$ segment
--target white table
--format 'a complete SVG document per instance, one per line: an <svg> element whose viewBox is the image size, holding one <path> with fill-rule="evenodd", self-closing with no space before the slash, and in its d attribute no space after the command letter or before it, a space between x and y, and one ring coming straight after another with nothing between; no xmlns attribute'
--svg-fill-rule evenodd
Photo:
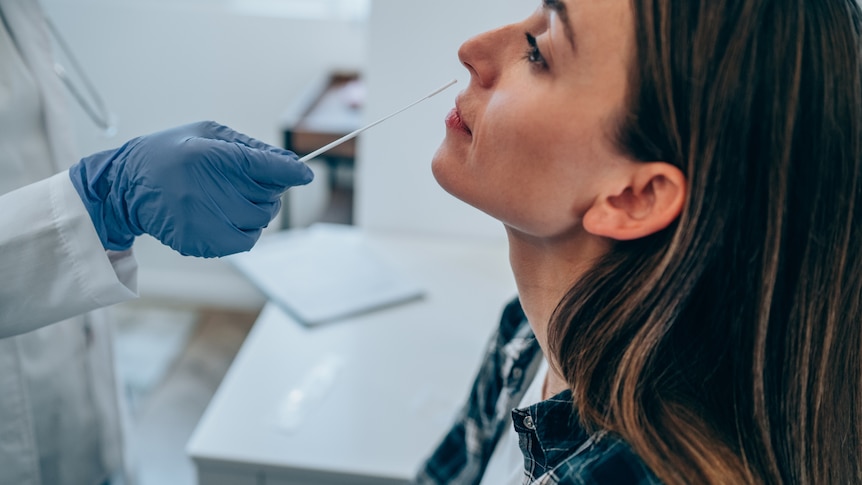
<svg viewBox="0 0 862 485"><path fill-rule="evenodd" d="M186 450L197 465L199 485L282 485L391 484L406 483L443 436L466 397L489 335L497 324L504 304L516 294L505 243L424 239L398 235L366 234L368 244L421 284L428 291L423 299L314 328L303 327L270 302L263 310L189 442ZM309 382L319 383L323 393L305 403L298 426L286 427L279 413L292 389L307 388Z"/></svg>

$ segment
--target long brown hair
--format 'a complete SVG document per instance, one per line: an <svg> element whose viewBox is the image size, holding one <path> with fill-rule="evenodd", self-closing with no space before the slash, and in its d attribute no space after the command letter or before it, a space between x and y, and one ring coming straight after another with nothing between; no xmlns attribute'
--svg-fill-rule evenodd
<svg viewBox="0 0 862 485"><path fill-rule="evenodd" d="M551 349L574 392L576 406L585 426L619 434L663 481L670 484L708 483L831 484L862 483L862 233L862 55L860 51L861 12L855 0L633 0L636 38L628 108L619 122L619 147L639 160L671 162L685 173L690 187L683 213L672 227L642 240L621 242L570 290L557 309L550 330Z"/></svg>

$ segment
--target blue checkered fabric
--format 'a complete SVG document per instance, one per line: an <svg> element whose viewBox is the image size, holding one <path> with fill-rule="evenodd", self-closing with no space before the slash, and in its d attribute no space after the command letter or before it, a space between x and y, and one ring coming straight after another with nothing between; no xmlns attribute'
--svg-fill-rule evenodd
<svg viewBox="0 0 862 485"><path fill-rule="evenodd" d="M519 435L519 444L524 456L524 484L539 485L660 485L659 481L625 442L610 433L602 432L589 434L580 426L570 391L565 391L549 399L523 409L515 409L532 381L541 361L541 350L517 298L505 307L498 330L492 338L468 399L452 427L415 478L414 483L423 485L440 484L472 485L479 484L494 448L508 426L513 426Z"/></svg>

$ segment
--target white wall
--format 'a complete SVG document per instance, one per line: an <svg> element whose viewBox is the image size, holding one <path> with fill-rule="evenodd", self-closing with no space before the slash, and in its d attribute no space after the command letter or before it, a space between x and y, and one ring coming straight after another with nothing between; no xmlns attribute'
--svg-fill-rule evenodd
<svg viewBox="0 0 862 485"><path fill-rule="evenodd" d="M453 106L456 94L467 87L469 76L457 59L457 49L463 41L476 34L522 18L541 5L537 0L373 0L369 27L367 76L369 87L366 118L375 119L430 92L455 77L459 84L363 134L359 141L359 150L356 222L365 227L451 236L486 238L503 237L502 226L488 216L451 197L436 185L430 170L430 160L445 133L444 117Z"/></svg>
<svg viewBox="0 0 862 485"><path fill-rule="evenodd" d="M178 124L203 119L213 119L270 143L281 143L277 126L278 116L306 85L321 73L334 67L358 68L365 64L365 25L346 20L273 17L243 13L226 1L181 0L167 1L145 0L42 0L45 9L70 43L90 77L119 118L119 133L111 141L100 138L84 117L80 116L80 147L83 154L116 146L129 138Z"/></svg>
<svg viewBox="0 0 862 485"><path fill-rule="evenodd" d="M78 145L82 155L118 146L129 138L195 120L213 119L269 143L282 144L278 126L279 115L313 79L332 68L359 68L365 64L365 25L347 20L271 17L237 9L230 0L41 0L46 11L67 40L89 76L119 119L119 133L110 140L100 136L91 121L74 105L78 131ZM254 308L262 304L265 298L225 261L183 258L150 237L139 237L134 246L140 265L139 289L142 297L183 304Z"/></svg>

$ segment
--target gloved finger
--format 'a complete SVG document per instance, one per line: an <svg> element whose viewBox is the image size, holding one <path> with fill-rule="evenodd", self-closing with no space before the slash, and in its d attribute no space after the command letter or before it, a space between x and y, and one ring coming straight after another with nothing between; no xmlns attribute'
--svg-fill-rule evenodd
<svg viewBox="0 0 862 485"><path fill-rule="evenodd" d="M233 230L224 234L218 241L213 241L210 245L203 249L203 253L202 257L212 258L213 257L221 257L250 250L258 240L263 232L261 228L256 229L242 230L238 228L233 228Z"/></svg>
<svg viewBox="0 0 862 485"><path fill-rule="evenodd" d="M242 230L266 227L280 209L280 192L271 189L265 190L253 181L230 170L222 171L220 166L214 171L203 173L196 181L199 190L194 193L194 199L183 205L190 211L197 206L202 213L195 218L200 221L210 221L211 225L229 224Z"/></svg>
<svg viewBox="0 0 862 485"><path fill-rule="evenodd" d="M267 226L277 214L281 206L281 192L264 188L252 180L244 177L237 177L229 173L218 172L206 174L211 178L209 182L198 181L201 186L200 196L203 204L207 205L208 216L215 221L228 223L242 230L261 228Z"/></svg>
<svg viewBox="0 0 862 485"><path fill-rule="evenodd" d="M289 187L308 184L313 180L314 176L313 172L305 163L301 162L295 156L288 156L270 151L259 150L241 145L235 145L242 153L246 162L245 173L253 180L261 184L271 185L282 191Z"/></svg>
<svg viewBox="0 0 862 485"><path fill-rule="evenodd" d="M267 226L277 214L282 204L278 198L275 202L257 203L244 199L240 199L232 198L228 203L217 208L221 212L221 216L233 226L241 230L247 230L260 229Z"/></svg>
<svg viewBox="0 0 862 485"><path fill-rule="evenodd" d="M199 160L206 163L197 163L190 167L196 174L195 178L201 181L210 180L212 184L224 191L233 186L244 197L255 202L274 202L290 186L308 184L313 178L313 173L308 166L292 157L286 157L276 153L258 150L232 142L195 137L184 142L195 147L193 151L200 154Z"/></svg>
<svg viewBox="0 0 862 485"><path fill-rule="evenodd" d="M262 229L246 230L242 230L232 227L220 232L217 238L208 239L204 238L198 238L194 240L182 241L176 241L168 246L170 246L184 256L191 256L207 258L212 258L221 257L250 250L258 240L262 232Z"/></svg>
<svg viewBox="0 0 862 485"><path fill-rule="evenodd" d="M234 253L238 252L242 252L250 250L256 244L263 232L263 228L259 228L255 229L239 230L243 237L237 236L237 241L242 241L242 246L237 245Z"/></svg>
<svg viewBox="0 0 862 485"><path fill-rule="evenodd" d="M263 224L253 224L246 229L237 226L234 222L224 215L220 207L200 200L188 201L186 206L191 208L188 213L177 219L172 221L176 227L172 230L163 232L166 237L161 241L183 255L209 258L223 256L251 249L260 235L264 226L269 222L269 218L263 214Z"/></svg>

